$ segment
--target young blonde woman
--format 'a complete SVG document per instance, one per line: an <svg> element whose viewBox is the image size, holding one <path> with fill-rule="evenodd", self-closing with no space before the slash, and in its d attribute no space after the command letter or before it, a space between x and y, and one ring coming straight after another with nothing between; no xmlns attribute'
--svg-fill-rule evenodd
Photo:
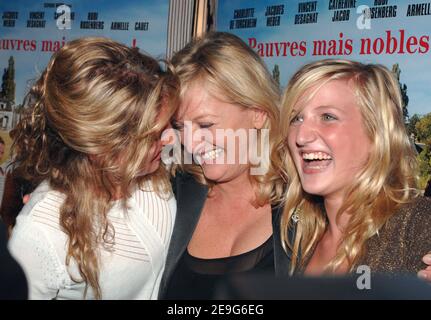
<svg viewBox="0 0 431 320"><path fill-rule="evenodd" d="M168 93L175 85L172 77L167 79L156 60L133 49L105 38L83 38L70 42L53 55L46 69L28 94L26 114L12 133L15 171L38 187L18 216L9 244L10 251L23 268L29 284L29 298L36 299L156 299L172 229L176 207L165 170L159 166L162 143L160 139L161 132L167 127L173 110Z"/></svg>
<svg viewBox="0 0 431 320"><path fill-rule="evenodd" d="M281 147L287 149L284 165L289 182L282 221L282 237L287 251L293 255L289 273L303 273L307 275L320 275L326 273L342 274L355 271L359 265L368 265L373 273L416 273L427 266L421 258L431 249L431 201L419 195L416 183L416 163L414 151L405 130L402 109L402 102L398 83L387 69L381 66L341 60L327 60L309 64L301 68L292 78L283 97L281 116L284 140ZM292 240L288 236L288 232L296 234Z"/></svg>
<svg viewBox="0 0 431 320"><path fill-rule="evenodd" d="M175 184L178 212L160 291L160 298L185 299L203 299L213 297L215 287L218 281L229 275L246 272L256 272L283 273L288 267L288 259L281 246L278 222L279 208L270 206L282 194L284 185L276 169L275 160L269 156L277 137L279 112L277 107L279 91L262 61L240 38L228 33L213 32L193 41L175 55L172 60L173 70L180 80L180 105L172 126L177 129L187 154L195 161L177 172ZM260 161L251 155L254 150L261 156ZM252 136L252 132L256 132L256 140ZM260 168L260 172L253 171Z"/></svg>

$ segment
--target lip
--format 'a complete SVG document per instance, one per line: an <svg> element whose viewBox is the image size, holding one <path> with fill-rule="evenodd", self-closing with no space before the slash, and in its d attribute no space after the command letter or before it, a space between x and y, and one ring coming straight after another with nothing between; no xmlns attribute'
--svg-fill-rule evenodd
<svg viewBox="0 0 431 320"><path fill-rule="evenodd" d="M299 153L299 159L301 164L302 172L305 174L315 174L322 173L328 169L332 164L333 159L331 154L325 151L319 150L300 150ZM319 161L319 165L311 166L308 162L307 163L303 157L304 152L305 153L318 153L320 152L328 155L332 158L329 160L321 160Z"/></svg>
<svg viewBox="0 0 431 320"><path fill-rule="evenodd" d="M217 157L214 159L209 159L205 160L203 157L204 154L213 150L219 149L223 150L222 154L224 154L224 149L225 148L220 147L217 145L212 144L208 142L204 142L202 145L197 148L195 152L193 152L193 156L197 159L197 162L201 165L208 164L210 165L215 164L215 160L219 157Z"/></svg>
<svg viewBox="0 0 431 320"><path fill-rule="evenodd" d="M302 157L303 154L308 153L323 153L328 155L332 157L331 153L323 150L319 150L306 149L302 149L298 150L299 153L301 157Z"/></svg>

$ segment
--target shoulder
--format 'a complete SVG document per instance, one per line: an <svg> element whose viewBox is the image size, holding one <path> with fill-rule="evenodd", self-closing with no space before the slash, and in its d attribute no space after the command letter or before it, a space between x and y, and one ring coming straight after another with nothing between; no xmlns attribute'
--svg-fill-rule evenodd
<svg viewBox="0 0 431 320"><path fill-rule="evenodd" d="M431 232L431 199L420 196L414 199L408 203L401 205L380 229L378 233L368 240L367 252L366 257L362 263L371 266L377 271L394 273L401 272L415 273L426 266L422 262L422 258L431 248L431 237L429 236Z"/></svg>
<svg viewBox="0 0 431 320"><path fill-rule="evenodd" d="M31 193L29 202L24 206L19 215L17 221L24 218L29 217L38 217L42 219L58 219L59 215L60 209L66 197L65 195L59 192L52 189L47 182L43 182Z"/></svg>
<svg viewBox="0 0 431 320"><path fill-rule="evenodd" d="M44 182L40 185L39 185L31 195L28 203L23 207L16 220L16 224L13 229L12 238L20 238L21 240L28 239L34 240L35 238L47 240L49 238L54 238L55 242L60 239L63 240L64 234L60 226L60 209L65 199L65 195L59 192L52 190L47 183Z"/></svg>
<svg viewBox="0 0 431 320"><path fill-rule="evenodd" d="M423 255L431 249L431 237L429 236L431 233L431 198L421 196L414 199L409 203L401 206L388 222L389 228L394 238L404 239L407 247L417 252L421 251L419 249L423 247Z"/></svg>
<svg viewBox="0 0 431 320"><path fill-rule="evenodd" d="M427 197L420 196L415 198L410 202L401 206L397 211L392 217L391 220L395 220L400 222L402 221L412 223L422 223L428 224L431 220L431 198Z"/></svg>

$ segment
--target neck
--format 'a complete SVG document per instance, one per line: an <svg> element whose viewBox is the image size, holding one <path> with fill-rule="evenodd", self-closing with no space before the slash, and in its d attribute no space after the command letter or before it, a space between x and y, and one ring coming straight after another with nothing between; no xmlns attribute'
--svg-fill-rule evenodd
<svg viewBox="0 0 431 320"><path fill-rule="evenodd" d="M343 227L347 225L349 218L348 214L344 212L340 215L337 222L337 214L342 206L344 201L344 197L325 197L324 202L327 217L329 222L327 231L332 238L336 239L340 239L342 236L342 231Z"/></svg>
<svg viewBox="0 0 431 320"><path fill-rule="evenodd" d="M252 203L255 198L255 193L253 188L249 177L247 172L238 177L232 180L226 182L218 183L214 186L213 191L216 198L230 200L238 201L244 200L250 203Z"/></svg>

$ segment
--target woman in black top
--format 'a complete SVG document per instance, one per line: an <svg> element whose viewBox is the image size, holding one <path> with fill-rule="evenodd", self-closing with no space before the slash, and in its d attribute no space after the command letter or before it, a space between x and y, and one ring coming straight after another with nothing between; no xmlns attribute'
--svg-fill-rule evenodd
<svg viewBox="0 0 431 320"><path fill-rule="evenodd" d="M279 95L278 88L258 55L236 36L221 32L209 34L191 43L175 55L172 61L173 68L181 83L180 106L172 125L181 137L185 152L182 162L191 164L182 167L184 172L177 174L175 183L178 212L167 260L165 272L160 288L159 298L211 298L217 282L226 276L243 272L266 271L272 274L278 271L287 272L288 258L282 250L277 223L278 207L271 207L282 193L284 184L276 170L278 158L271 154L273 143L277 137L279 112L277 106Z"/></svg>

